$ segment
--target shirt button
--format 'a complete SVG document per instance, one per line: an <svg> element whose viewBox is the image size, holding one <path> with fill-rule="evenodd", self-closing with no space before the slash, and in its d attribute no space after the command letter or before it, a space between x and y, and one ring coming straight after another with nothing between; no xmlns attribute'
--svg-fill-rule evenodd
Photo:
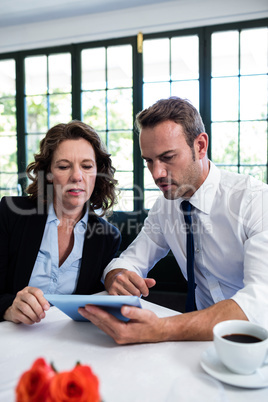
<svg viewBox="0 0 268 402"><path fill-rule="evenodd" d="M57 278L53 278L53 282L56 283L57 282Z"/></svg>

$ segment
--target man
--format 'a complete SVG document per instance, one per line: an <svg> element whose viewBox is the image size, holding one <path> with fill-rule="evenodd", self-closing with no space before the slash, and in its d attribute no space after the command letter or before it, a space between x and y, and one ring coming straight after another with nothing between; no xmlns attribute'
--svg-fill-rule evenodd
<svg viewBox="0 0 268 402"><path fill-rule="evenodd" d="M79 310L81 314L115 339L118 344L128 343L185 340L211 340L213 326L220 321L232 319L249 320L268 327L268 208L268 186L250 177L218 169L207 157L208 139L202 120L198 112L188 101L173 97L165 100L161 100L138 114L137 121L140 131L140 145L142 157L146 162L155 182L163 193L158 199L150 211L141 232L130 246L107 266L104 272L105 286L110 294L147 296L155 281L146 277L149 270L171 249L183 274L187 279L186 226L181 205L182 201L189 200L192 207L192 231L194 239L194 250L195 302L198 310L165 318L159 318L150 311L124 306L121 312L131 320L126 323L120 321L94 306Z"/></svg>

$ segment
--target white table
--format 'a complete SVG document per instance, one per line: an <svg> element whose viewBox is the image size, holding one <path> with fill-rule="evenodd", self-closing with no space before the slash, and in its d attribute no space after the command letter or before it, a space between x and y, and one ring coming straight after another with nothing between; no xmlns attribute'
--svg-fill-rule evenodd
<svg viewBox="0 0 268 402"><path fill-rule="evenodd" d="M53 306L47 313L46 318L40 323L32 326L18 325L8 322L0 323L0 402L14 402L14 389L21 374L30 367L36 358L43 357L49 362L54 362L55 367L59 370L71 370L77 361L90 365L93 370L99 377L101 394L104 402L181 402L190 400L185 390L184 397L179 400L171 396L172 387L180 385L181 390L189 384L189 392L196 391L196 401L201 402L223 401L228 402L244 402L249 401L268 402L268 388L256 389L245 389L219 383L223 387L224 399L215 399L215 390L209 400L197 390L198 377L205 375L200 363L200 357L203 351L210 347L213 342L169 342L165 343L119 346L113 340L89 322L74 322ZM143 307L151 309L160 316L175 315L173 311L142 300Z"/></svg>

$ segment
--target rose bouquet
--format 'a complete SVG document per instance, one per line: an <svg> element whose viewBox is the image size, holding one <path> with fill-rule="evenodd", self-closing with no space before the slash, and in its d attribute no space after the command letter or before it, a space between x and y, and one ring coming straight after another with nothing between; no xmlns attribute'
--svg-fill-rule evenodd
<svg viewBox="0 0 268 402"><path fill-rule="evenodd" d="M29 370L23 373L16 387L16 402L72 402L101 402L101 398L99 392L99 381L96 375L94 374L89 366L77 364L71 371L57 372L53 366L48 364L43 358L38 358Z"/></svg>

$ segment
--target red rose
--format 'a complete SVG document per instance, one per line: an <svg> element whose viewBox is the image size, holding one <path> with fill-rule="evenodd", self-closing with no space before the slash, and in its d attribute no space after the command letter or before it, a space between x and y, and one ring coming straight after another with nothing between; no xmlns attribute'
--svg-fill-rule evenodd
<svg viewBox="0 0 268 402"><path fill-rule="evenodd" d="M76 402L100 402L101 400L99 392L99 383L98 379L91 370L89 366L86 366L78 364L73 370L56 374L53 378L50 384L49 393L48 397L47 402L67 402L71 401Z"/></svg>
<svg viewBox="0 0 268 402"><path fill-rule="evenodd" d="M48 394L49 384L52 379L55 375L54 370L46 362L43 358L38 358L32 365L31 369L22 374L20 379L16 388L16 402L45 402Z"/></svg>

